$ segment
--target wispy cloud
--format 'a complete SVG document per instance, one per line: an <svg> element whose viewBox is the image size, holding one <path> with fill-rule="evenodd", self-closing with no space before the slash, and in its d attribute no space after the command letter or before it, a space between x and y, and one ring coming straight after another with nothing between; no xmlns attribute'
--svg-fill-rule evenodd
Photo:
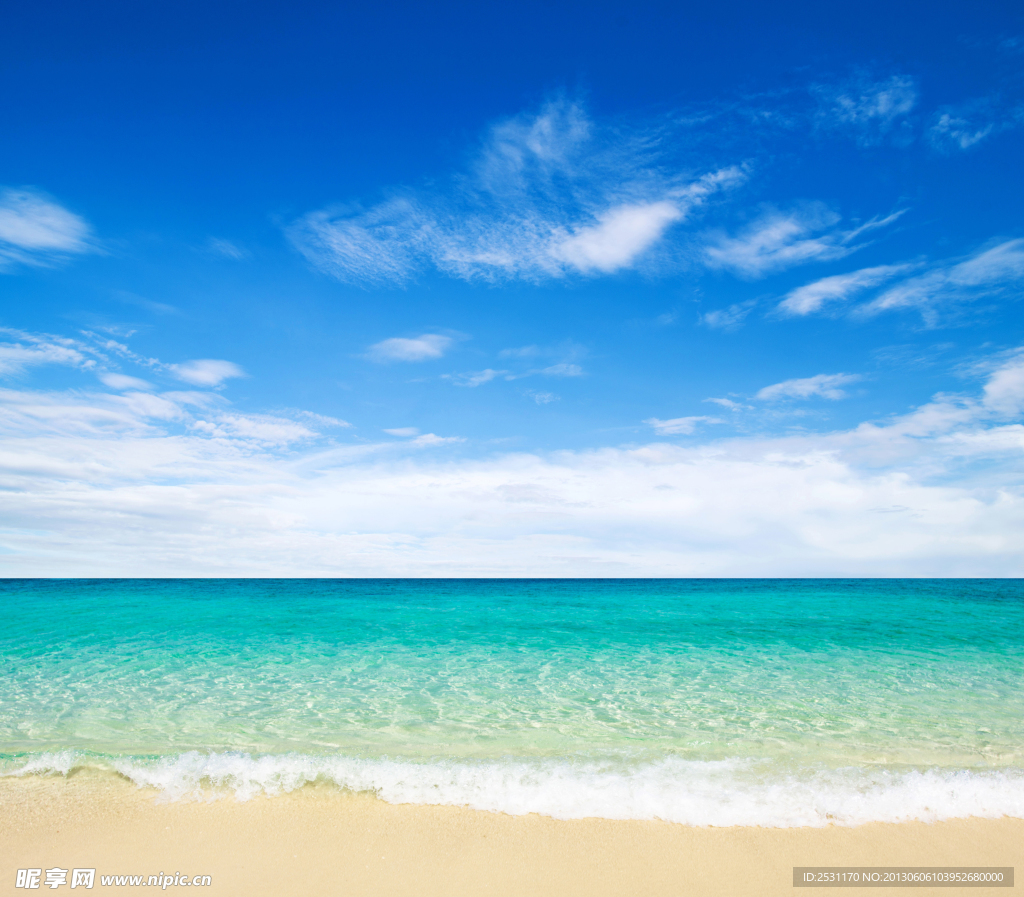
<svg viewBox="0 0 1024 897"><path fill-rule="evenodd" d="M1008 240L960 261L940 263L924 273L907 279L889 288L857 310L862 315L872 315L887 311L912 308L920 311L926 321L934 322L940 307L1000 294L1024 280L1024 239Z"/></svg>
<svg viewBox="0 0 1024 897"><path fill-rule="evenodd" d="M464 437L455 436L443 437L433 433L426 433L418 436L411 440L411 444L418 447L436 447L464 442Z"/></svg>
<svg viewBox="0 0 1024 897"><path fill-rule="evenodd" d="M812 203L788 212L769 210L734 238L721 234L714 235L705 250L705 260L709 267L729 269L744 277L757 278L772 272L802 264L834 260L845 257L865 245L856 241L866 232L892 224L903 212L898 212L883 218L875 218L859 226L845 230L835 229L841 216L819 203Z"/></svg>
<svg viewBox="0 0 1024 897"><path fill-rule="evenodd" d="M584 375L584 370L580 365L572 363L558 363L542 369L537 373L548 376L569 377L578 377Z"/></svg>
<svg viewBox="0 0 1024 897"><path fill-rule="evenodd" d="M103 356L81 341L45 334L32 334L9 328L0 328L0 336L6 336L12 340L0 344L0 375L20 374L30 367L53 364L88 369L95 368Z"/></svg>
<svg viewBox="0 0 1024 897"><path fill-rule="evenodd" d="M965 150L980 142L992 133L995 127L993 122L970 121L965 117L948 112L943 112L937 116L936 120L929 130L929 138L933 146L939 149L946 150L953 148Z"/></svg>
<svg viewBox="0 0 1024 897"><path fill-rule="evenodd" d="M171 373L179 379L196 386L214 387L218 386L224 381L230 378L244 377L245 373L238 365L230 361L213 359L197 359L167 366Z"/></svg>
<svg viewBox="0 0 1024 897"><path fill-rule="evenodd" d="M442 379L446 379L451 381L453 385L465 387L477 387L503 375L507 375L509 372L505 370L497 370L488 368L484 370L442 375Z"/></svg>
<svg viewBox="0 0 1024 897"><path fill-rule="evenodd" d="M778 304L779 312L790 315L806 315L819 312L824 306L846 301L855 295L908 272L919 266L915 264L899 264L870 267L844 274L829 276L793 290Z"/></svg>
<svg viewBox="0 0 1024 897"><path fill-rule="evenodd" d="M587 355L586 348L570 340L547 346L529 345L521 347L502 349L497 356L511 364L515 370L487 368L479 371L472 371L442 375L442 379L450 381L453 385L473 387L499 379L513 381L536 376L559 377L582 377L587 373L578 361Z"/></svg>
<svg viewBox="0 0 1024 897"><path fill-rule="evenodd" d="M723 309L713 310L702 314L699 319L701 323L711 328L729 331L738 328L758 303L755 299L733 304Z"/></svg>
<svg viewBox="0 0 1024 897"><path fill-rule="evenodd" d="M241 247L229 240L221 238L210 237L207 242L206 247L209 252L229 259L239 261L248 258L250 254L247 250Z"/></svg>
<svg viewBox="0 0 1024 897"><path fill-rule="evenodd" d="M99 375L100 381L105 385L113 389L121 391L129 390L146 391L153 389L152 384L142 379L135 377L114 372L104 372Z"/></svg>
<svg viewBox="0 0 1024 897"><path fill-rule="evenodd" d="M84 219L66 209L45 194L29 189L6 189L0 195L0 270L15 264L40 266L52 264L71 255L94 251L96 247L90 227Z"/></svg>
<svg viewBox="0 0 1024 897"><path fill-rule="evenodd" d="M841 387L857 382L862 379L859 375L840 373L838 374L821 374L806 378L791 379L762 388L756 395L757 399L765 401L776 401L786 399L806 399L814 397L836 400L846 397L846 393Z"/></svg>
<svg viewBox="0 0 1024 897"><path fill-rule="evenodd" d="M841 83L831 85L819 84L811 91L817 96L819 104L816 121L819 127L826 130L841 129L853 131L862 145L876 145L892 135L917 104L918 92L914 79L905 75L895 75L881 80L862 73Z"/></svg>
<svg viewBox="0 0 1024 897"><path fill-rule="evenodd" d="M734 400L723 397L709 397L703 401L716 404L733 412L738 412L749 408L750 407Z"/></svg>
<svg viewBox="0 0 1024 897"><path fill-rule="evenodd" d="M946 153L969 150L993 135L1024 124L1024 104L1011 105L998 95L974 100L954 106L947 106L936 112L927 133L929 142L934 149Z"/></svg>
<svg viewBox="0 0 1024 897"><path fill-rule="evenodd" d="M191 423L190 427L193 431L214 439L238 440L276 447L312 440L320 434L304 424L294 420L277 416L261 414L244 414L223 412L213 416L203 417Z"/></svg>
<svg viewBox="0 0 1024 897"><path fill-rule="evenodd" d="M404 338L398 337L386 339L369 347L368 354L371 359L380 362L398 361L405 362L425 361L441 358L455 342L452 338L446 335L426 333L414 338Z"/></svg>
<svg viewBox="0 0 1024 897"><path fill-rule="evenodd" d="M122 290L116 290L113 294L117 299L124 303L138 307L159 315L172 314L177 314L179 310L173 306L166 303L156 301Z"/></svg>
<svg viewBox="0 0 1024 897"><path fill-rule="evenodd" d="M543 350L536 345L528 345L522 347L502 349L499 353L499 357L506 358L531 358L542 354Z"/></svg>
<svg viewBox="0 0 1024 897"><path fill-rule="evenodd" d="M415 427L400 427L396 428L384 429L384 432L390 435L402 438L410 438L420 435L420 430Z"/></svg>
<svg viewBox="0 0 1024 897"><path fill-rule="evenodd" d="M688 435L694 433L698 426L702 424L717 424L724 423L720 419L708 416L690 416L664 420L656 418L646 419L642 422L652 427L658 435Z"/></svg>
<svg viewBox="0 0 1024 897"><path fill-rule="evenodd" d="M429 268L466 280L541 279L607 274L633 267L674 226L715 193L743 181L743 170L731 166L693 178L661 164L664 148L659 132L598 127L578 104L561 99L548 103L538 114L517 116L493 126L469 169L453 179L447 192L403 191L366 210L352 205L311 212L287 229L292 242L314 266L344 281L368 284L401 284Z"/></svg>

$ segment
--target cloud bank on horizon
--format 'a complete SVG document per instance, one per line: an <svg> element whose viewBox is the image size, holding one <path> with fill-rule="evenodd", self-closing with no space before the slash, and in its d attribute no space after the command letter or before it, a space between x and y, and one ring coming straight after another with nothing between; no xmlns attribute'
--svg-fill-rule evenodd
<svg viewBox="0 0 1024 897"><path fill-rule="evenodd" d="M95 118L110 125L75 157L27 107L11 106L23 139L0 164L0 352L0 571L1 575L532 576L1024 576L1024 183L1018 173L1024 126L1024 55L995 25L968 47L952 26L896 69L865 61L895 57L866 50L825 70L791 47L784 66L736 58L737 77L721 90L690 72L689 81L595 73L588 93L549 89L572 80L558 67L535 81L517 73L504 99L454 98L445 79L423 63L406 72L398 95L377 78L335 122L319 90L345 100L345 79L301 78L286 40L272 88L248 85L245 103L205 106L236 89L222 72L190 85L170 58L166 73L193 105L174 134L115 103ZM105 103L103 65L81 62L85 103ZM153 88L153 122L177 115L178 103ZM58 100L46 84L28 84L38 109ZM957 81L950 57L971 58L973 77ZM403 90L424 106L392 116ZM95 37L123 66L164 64L130 59Z"/></svg>
<svg viewBox="0 0 1024 897"><path fill-rule="evenodd" d="M337 576L447 576L1020 575L1024 496L1012 485L1024 446L1024 347L988 359L976 371L981 388L935 398L905 414L828 433L733 437L684 445L667 442L560 452L499 452L476 458L443 454L459 437L441 437L409 427L387 430L395 439L351 444L331 437L345 422L296 413L275 416L238 413L218 393L138 392L125 382L125 392L0 390L4 450L0 459L7 575L180 575ZM835 395L852 378L833 375L766 386L755 399ZM721 418L697 416L648 422L660 438L690 433Z"/></svg>

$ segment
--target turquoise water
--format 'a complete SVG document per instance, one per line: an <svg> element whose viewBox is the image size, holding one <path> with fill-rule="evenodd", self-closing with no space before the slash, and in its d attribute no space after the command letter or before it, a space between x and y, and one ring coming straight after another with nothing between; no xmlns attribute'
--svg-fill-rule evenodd
<svg viewBox="0 0 1024 897"><path fill-rule="evenodd" d="M700 824L796 824L1024 813L1024 581L604 580L260 580L0 581L4 620L0 641L0 771L10 775L66 773L83 765L105 768L171 796L288 791L314 779L396 801L461 804L510 812L669 819Z"/></svg>

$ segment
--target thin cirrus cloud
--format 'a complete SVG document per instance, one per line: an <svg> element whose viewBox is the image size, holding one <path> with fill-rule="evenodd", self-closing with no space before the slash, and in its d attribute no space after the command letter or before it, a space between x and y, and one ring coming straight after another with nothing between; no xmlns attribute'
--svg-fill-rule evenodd
<svg viewBox="0 0 1024 897"><path fill-rule="evenodd" d="M819 203L811 203L790 212L769 210L734 238L723 234L713 235L704 251L706 264L712 268L725 268L743 277L755 279L777 271L803 264L841 259L864 246L857 240L866 232L887 226L904 214L897 212L883 218L876 217L862 225L846 230L835 229L841 216Z"/></svg>
<svg viewBox="0 0 1024 897"><path fill-rule="evenodd" d="M0 375L20 375L32 367L52 364L87 369L95 369L103 357L81 341L45 334L32 334L10 328L0 328L0 333L8 337L11 341L0 343Z"/></svg>
<svg viewBox="0 0 1024 897"><path fill-rule="evenodd" d="M442 334L427 333L413 338L396 337L383 340L369 347L367 354L370 359L379 362L413 362L440 359L454 343L453 338Z"/></svg>
<svg viewBox="0 0 1024 897"><path fill-rule="evenodd" d="M839 373L837 374L821 374L806 378L791 379L764 387L756 393L756 398L763 401L776 401L788 399L806 399L817 397L833 400L843 399L847 395L843 387L863 379L859 375Z"/></svg>
<svg viewBox="0 0 1024 897"><path fill-rule="evenodd" d="M724 422L720 419L708 416L690 416L671 419L648 418L642 422L651 426L658 435L692 435L700 424L719 424Z"/></svg>
<svg viewBox="0 0 1024 897"><path fill-rule="evenodd" d="M178 364L167 365L169 371L179 379L196 386L216 387L229 378L245 377L245 373L238 365L230 361L213 359L197 359Z"/></svg>
<svg viewBox="0 0 1024 897"><path fill-rule="evenodd" d="M192 360L179 364L166 364L156 359L139 356L124 345L113 340L104 340L97 346L82 340L43 334L32 334L8 328L0 328L0 332L14 339L0 344L0 375L20 374L30 367L53 364L94 371L103 384L118 391L133 390L149 391L153 387L145 380L110 370L111 362L108 353L114 353L153 370L168 374L191 385L210 388L218 386L226 379L245 376L244 370L230 361L211 359ZM85 336L95 336L86 332Z"/></svg>
<svg viewBox="0 0 1024 897"><path fill-rule="evenodd" d="M447 191L434 193L406 190L370 208L342 207L311 212L292 224L286 232L294 246L317 268L343 281L365 285L403 284L429 269L466 280L498 281L518 278L533 281L577 275L605 275L635 267L667 234L713 195L745 180L743 169L727 167L693 178L665 168L659 161L663 140L658 133L597 127L578 104L561 99L547 104L535 115L520 115L493 126L468 170L453 178Z"/></svg>
<svg viewBox="0 0 1024 897"><path fill-rule="evenodd" d="M479 371L472 371L455 374L450 374L442 375L442 379L448 380L455 386L474 388L482 385L504 375L509 375L510 372L506 370L499 370L487 368Z"/></svg>
<svg viewBox="0 0 1024 897"><path fill-rule="evenodd" d="M875 298L857 309L858 314L868 316L894 310L917 309L928 322L933 322L942 307L1004 293L1024 280L1024 239L1013 239L979 251L966 259L941 263L921 274L907 279L887 289Z"/></svg>
<svg viewBox="0 0 1024 897"><path fill-rule="evenodd" d="M44 194L30 189L8 189L0 193L0 270L18 264L41 266L52 264L71 255L95 251L96 246L88 223Z"/></svg>
<svg viewBox="0 0 1024 897"><path fill-rule="evenodd" d="M535 376L572 378L585 376L586 372L580 364L570 361L560 361L543 367L535 367L517 371L487 368L482 370L442 375L442 379L446 380L457 386L468 387L477 387L500 378L509 382ZM517 359L533 359L539 356L555 354L571 358L584 354L583 348L568 342L560 346L544 349L534 346L502 350L498 357Z"/></svg>
<svg viewBox="0 0 1024 897"><path fill-rule="evenodd" d="M700 315L699 321L706 326L720 330L729 331L737 329L751 312L757 304L757 300L748 300L743 302L732 304L726 308L709 311Z"/></svg>
<svg viewBox="0 0 1024 897"><path fill-rule="evenodd" d="M994 135L1024 124L1024 105L1013 106L997 97L984 97L954 106L945 107L934 114L932 123L927 132L928 143L939 152L948 153L967 151Z"/></svg>
<svg viewBox="0 0 1024 897"><path fill-rule="evenodd" d="M212 254L233 260L238 261L248 258L250 254L247 250L228 240L222 238L210 237L207 242L206 247L207 251Z"/></svg>
<svg viewBox="0 0 1024 897"><path fill-rule="evenodd" d="M873 78L863 72L837 84L813 86L812 92L818 99L816 122L819 129L853 131L857 136L858 142L866 146L876 145L895 136L898 142L908 142L910 138L908 116L917 105L918 91L914 79L906 75L893 75L884 79Z"/></svg>
<svg viewBox="0 0 1024 897"><path fill-rule="evenodd" d="M99 378L102 383L112 389L123 391L129 390L146 391L153 389L153 386L149 382L139 378L115 372L100 373Z"/></svg>
<svg viewBox="0 0 1024 897"><path fill-rule="evenodd" d="M896 264L870 267L844 274L830 276L790 291L777 307L778 312L788 315L801 316L819 312L827 305L844 302L857 294L908 272L919 266L914 264Z"/></svg>

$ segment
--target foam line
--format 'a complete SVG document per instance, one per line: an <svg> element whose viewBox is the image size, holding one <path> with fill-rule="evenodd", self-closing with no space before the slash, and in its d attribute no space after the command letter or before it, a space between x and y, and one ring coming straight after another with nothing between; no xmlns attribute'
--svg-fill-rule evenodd
<svg viewBox="0 0 1024 897"><path fill-rule="evenodd" d="M160 758L95 757L60 751L7 762L4 775L63 774L81 766L96 766L116 772L143 787L155 788L168 799L208 799L228 791L240 800L289 792L316 781L354 792L370 792L391 803L450 805L515 814L538 813L561 819L592 817L667 821L695 825L753 825L771 827L854 825L870 822L937 821L950 818L1024 816L1024 770L1013 768L978 770L955 769L811 768L783 771L761 761L689 761L671 757L645 763L574 761L569 759L419 762L301 754L256 755L232 752L191 752Z"/></svg>

